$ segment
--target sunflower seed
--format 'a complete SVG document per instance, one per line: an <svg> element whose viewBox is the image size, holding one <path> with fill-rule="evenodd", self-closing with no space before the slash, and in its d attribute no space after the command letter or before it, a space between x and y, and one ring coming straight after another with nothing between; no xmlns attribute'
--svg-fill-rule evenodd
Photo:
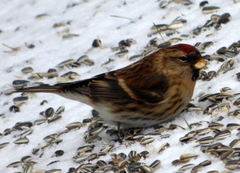
<svg viewBox="0 0 240 173"><path fill-rule="evenodd" d="M140 166L140 170L145 173L152 173L153 171L153 169L149 166L145 165L141 165L143 166Z"/></svg>
<svg viewBox="0 0 240 173"><path fill-rule="evenodd" d="M130 56L129 59L130 61L134 61L138 59L140 59L144 56L142 55L132 55L134 56Z"/></svg>
<svg viewBox="0 0 240 173"><path fill-rule="evenodd" d="M229 22L231 18L231 15L229 13L225 13L221 15L218 21L218 24L225 24Z"/></svg>
<svg viewBox="0 0 240 173"><path fill-rule="evenodd" d="M26 87L28 85L29 81L25 80L14 80L12 84L14 88L18 88L16 89Z"/></svg>
<svg viewBox="0 0 240 173"><path fill-rule="evenodd" d="M217 129L219 129L225 125L218 123L210 123L208 126L208 128L212 130Z"/></svg>
<svg viewBox="0 0 240 173"><path fill-rule="evenodd" d="M183 166L178 169L180 171L185 171L194 167L196 165L192 164L187 164Z"/></svg>
<svg viewBox="0 0 240 173"><path fill-rule="evenodd" d="M181 161L179 162L185 163L189 161L193 158L194 158L194 159L198 157L198 155L193 153L185 153L187 154L182 154L179 159Z"/></svg>
<svg viewBox="0 0 240 173"><path fill-rule="evenodd" d="M63 171L60 169L53 169L51 170L45 171L45 173L59 173Z"/></svg>
<svg viewBox="0 0 240 173"><path fill-rule="evenodd" d="M48 135L42 139L44 140L44 141L48 143L49 143L54 140L58 138L59 136L60 135L55 133L53 134Z"/></svg>
<svg viewBox="0 0 240 173"><path fill-rule="evenodd" d="M170 147L170 144L168 143L164 143L166 144L163 144L160 148L158 152L159 153L163 152L166 148Z"/></svg>
<svg viewBox="0 0 240 173"><path fill-rule="evenodd" d="M208 4L208 1L202 1L201 3L200 1L199 7L203 7Z"/></svg>
<svg viewBox="0 0 240 173"><path fill-rule="evenodd" d="M98 167L102 167L108 165L106 164L108 163L103 160L98 160L96 163L96 164Z"/></svg>
<svg viewBox="0 0 240 173"><path fill-rule="evenodd" d="M197 142L201 144L208 144L214 142L214 138L212 136L209 136L201 138L200 139L195 142Z"/></svg>
<svg viewBox="0 0 240 173"><path fill-rule="evenodd" d="M211 164L213 162L210 160L206 160L200 163L198 164L202 166L207 166Z"/></svg>
<svg viewBox="0 0 240 173"><path fill-rule="evenodd" d="M23 138L29 135L33 132L33 129L29 129L19 135L22 139Z"/></svg>
<svg viewBox="0 0 240 173"><path fill-rule="evenodd" d="M34 125L30 122L17 122L13 127L13 129L18 130L25 130L30 128Z"/></svg>
<svg viewBox="0 0 240 173"><path fill-rule="evenodd" d="M227 61L222 64L220 68L217 72L217 74L221 73L225 73L235 68L233 67L234 63L234 59L231 60Z"/></svg>
<svg viewBox="0 0 240 173"><path fill-rule="evenodd" d="M102 49L103 49L102 43L100 39L94 39L92 45L92 47L96 48L99 47Z"/></svg>
<svg viewBox="0 0 240 173"><path fill-rule="evenodd" d="M203 6L202 12L205 14L213 13L219 10L220 8L221 7L213 6L205 6L204 8Z"/></svg>
<svg viewBox="0 0 240 173"><path fill-rule="evenodd" d="M139 154L135 151L130 151L130 153L128 155L129 161L134 162L136 162L140 160L141 159L141 155Z"/></svg>
<svg viewBox="0 0 240 173"><path fill-rule="evenodd" d="M108 145L103 148L101 150L102 153L106 153L106 154L115 146L111 145Z"/></svg>
<svg viewBox="0 0 240 173"><path fill-rule="evenodd" d="M222 160L230 158L233 154L235 152L233 150L229 150L229 151L224 152L220 154L220 159Z"/></svg>
<svg viewBox="0 0 240 173"><path fill-rule="evenodd" d="M165 1L161 1L159 4L159 7L162 9L166 8L166 6L171 2L167 1L163 0Z"/></svg>
<svg viewBox="0 0 240 173"><path fill-rule="evenodd" d="M51 107L50 107L44 111L44 116L47 118L53 118L55 112L53 108Z"/></svg>
<svg viewBox="0 0 240 173"><path fill-rule="evenodd" d="M81 76L79 74L75 72L70 71L60 76L63 78L66 78L72 80L76 79L77 78Z"/></svg>
<svg viewBox="0 0 240 173"><path fill-rule="evenodd" d="M21 158L21 162L23 163L27 163L27 162L31 161L32 157L31 159L31 156L25 156Z"/></svg>
<svg viewBox="0 0 240 173"><path fill-rule="evenodd" d="M214 140L221 140L226 138L230 136L231 134L232 133L228 130L224 130L219 132L214 136Z"/></svg>
<svg viewBox="0 0 240 173"><path fill-rule="evenodd" d="M41 13L43 14L39 14L34 17L37 19L41 19L45 17L50 16L46 13Z"/></svg>
<svg viewBox="0 0 240 173"><path fill-rule="evenodd" d="M61 106L56 110L55 114L58 115L64 112L65 110L65 106Z"/></svg>
<svg viewBox="0 0 240 173"><path fill-rule="evenodd" d="M91 59L87 59L82 62L82 63L88 66L92 66L96 63Z"/></svg>
<svg viewBox="0 0 240 173"><path fill-rule="evenodd" d="M19 105L23 104L24 102L25 104L28 99L28 97L24 97L22 96L20 97L15 97L13 100L14 104Z"/></svg>
<svg viewBox="0 0 240 173"><path fill-rule="evenodd" d="M20 138L14 141L13 143L18 144L25 144L29 143L29 139L25 137L24 138Z"/></svg>
<svg viewBox="0 0 240 173"><path fill-rule="evenodd" d="M90 154L87 158L88 161L90 161L94 160L98 158L98 154L94 153L92 154Z"/></svg>
<svg viewBox="0 0 240 173"><path fill-rule="evenodd" d="M8 168L13 167L11 168L15 168L23 165L22 164L20 161L16 161L18 162L13 162L6 166Z"/></svg>
<svg viewBox="0 0 240 173"><path fill-rule="evenodd" d="M25 74L32 73L33 72L33 68L31 67L26 67L22 69L21 72Z"/></svg>
<svg viewBox="0 0 240 173"><path fill-rule="evenodd" d="M162 31L168 29L168 26L170 25L164 24L159 24L155 25L155 23L151 28L151 30L158 30Z"/></svg>
<svg viewBox="0 0 240 173"><path fill-rule="evenodd" d="M99 136L95 134L96 135L88 135L84 136L84 139L86 143L91 143L98 140L101 140L101 136L100 138Z"/></svg>
<svg viewBox="0 0 240 173"><path fill-rule="evenodd" d="M146 137L148 138L142 138L140 141L141 146L142 145L146 145L153 142L155 139L151 137Z"/></svg>
<svg viewBox="0 0 240 173"><path fill-rule="evenodd" d="M197 130L197 134L200 135L205 135L211 132L211 129L209 128L205 128Z"/></svg>
<svg viewBox="0 0 240 173"><path fill-rule="evenodd" d="M236 123L230 123L226 125L226 126L228 130L232 130L236 129L240 127L240 124Z"/></svg>
<svg viewBox="0 0 240 173"><path fill-rule="evenodd" d="M70 34L64 34L62 37L63 40L71 39L76 37L80 37L79 36L78 34L74 34L68 33Z"/></svg>
<svg viewBox="0 0 240 173"><path fill-rule="evenodd" d="M150 153L147 151L142 151L140 154L140 156L144 158L145 160L148 156L149 158Z"/></svg>
<svg viewBox="0 0 240 173"><path fill-rule="evenodd" d="M240 148L240 140L236 139L232 141L229 145L231 148Z"/></svg>
<svg viewBox="0 0 240 173"><path fill-rule="evenodd" d="M58 64L56 67L61 68L71 68L71 66L75 61L73 59L69 59L69 60L64 61Z"/></svg>
<svg viewBox="0 0 240 173"><path fill-rule="evenodd" d="M193 173L197 173L203 169L203 166L202 165L198 165L194 167L193 167L191 171L189 172Z"/></svg>
<svg viewBox="0 0 240 173"><path fill-rule="evenodd" d="M87 55L82 55L82 56L78 58L76 62L80 64L86 60L86 59L90 59L89 58Z"/></svg>
<svg viewBox="0 0 240 173"><path fill-rule="evenodd" d="M154 170L158 169L161 165L161 161L159 160L155 160L154 162L149 165L149 167L150 167Z"/></svg>
<svg viewBox="0 0 240 173"><path fill-rule="evenodd" d="M125 55L130 51L127 50L123 50L115 54L116 56L121 57Z"/></svg>
<svg viewBox="0 0 240 173"><path fill-rule="evenodd" d="M66 128L71 129L78 129L82 127L82 123L80 122L75 122L68 124L66 127Z"/></svg>
<svg viewBox="0 0 240 173"><path fill-rule="evenodd" d="M47 122L48 119L44 118L46 119L38 119L33 122L33 125L39 125L44 123Z"/></svg>
<svg viewBox="0 0 240 173"><path fill-rule="evenodd" d="M62 119L62 116L57 115L55 116L53 118L49 119L48 120L49 125L51 123L53 123L59 121Z"/></svg>
<svg viewBox="0 0 240 173"><path fill-rule="evenodd" d="M9 144L11 144L9 142L5 142L0 144L0 149L1 149L8 145Z"/></svg>
<svg viewBox="0 0 240 173"><path fill-rule="evenodd" d="M240 98L236 99L233 103L233 105L239 108L240 108Z"/></svg>

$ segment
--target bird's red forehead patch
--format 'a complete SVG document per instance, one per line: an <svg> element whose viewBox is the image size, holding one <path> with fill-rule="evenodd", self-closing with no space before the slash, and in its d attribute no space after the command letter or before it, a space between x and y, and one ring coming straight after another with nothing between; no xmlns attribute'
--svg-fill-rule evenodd
<svg viewBox="0 0 240 173"><path fill-rule="evenodd" d="M197 50L195 47L187 44L179 44L178 46L181 51L185 53L189 53Z"/></svg>

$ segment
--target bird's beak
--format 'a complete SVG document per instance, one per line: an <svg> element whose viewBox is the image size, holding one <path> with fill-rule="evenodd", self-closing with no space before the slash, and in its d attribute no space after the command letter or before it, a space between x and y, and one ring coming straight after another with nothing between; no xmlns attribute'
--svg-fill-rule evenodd
<svg viewBox="0 0 240 173"><path fill-rule="evenodd" d="M200 58L200 60L199 58L193 66L197 69L207 69L208 67L206 65L206 61L202 58Z"/></svg>

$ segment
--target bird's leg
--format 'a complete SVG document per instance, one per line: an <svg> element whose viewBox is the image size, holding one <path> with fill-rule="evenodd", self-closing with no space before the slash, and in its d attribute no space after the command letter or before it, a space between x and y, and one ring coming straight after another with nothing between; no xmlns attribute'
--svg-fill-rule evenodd
<svg viewBox="0 0 240 173"><path fill-rule="evenodd" d="M121 124L122 123L118 122L117 123L118 136L117 141L120 141L118 142L122 143L122 139L124 138L124 134L122 133L121 128L120 129ZM123 134L123 137L121 137L122 136Z"/></svg>

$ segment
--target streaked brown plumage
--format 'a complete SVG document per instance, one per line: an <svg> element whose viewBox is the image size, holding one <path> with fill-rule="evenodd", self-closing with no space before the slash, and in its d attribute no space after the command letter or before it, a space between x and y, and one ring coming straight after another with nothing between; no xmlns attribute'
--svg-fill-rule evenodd
<svg viewBox="0 0 240 173"><path fill-rule="evenodd" d="M185 44L179 44L161 49L154 53L128 66L118 70L101 74L89 79L68 83L63 83L52 86L46 85L42 86L18 89L14 92L37 92L54 93L64 97L82 102L91 106L96 109L104 120L112 122L120 123L122 127L148 127L172 119L181 112L191 99L195 85L200 69L206 68L205 61L201 56L198 50L193 46Z"/></svg>

